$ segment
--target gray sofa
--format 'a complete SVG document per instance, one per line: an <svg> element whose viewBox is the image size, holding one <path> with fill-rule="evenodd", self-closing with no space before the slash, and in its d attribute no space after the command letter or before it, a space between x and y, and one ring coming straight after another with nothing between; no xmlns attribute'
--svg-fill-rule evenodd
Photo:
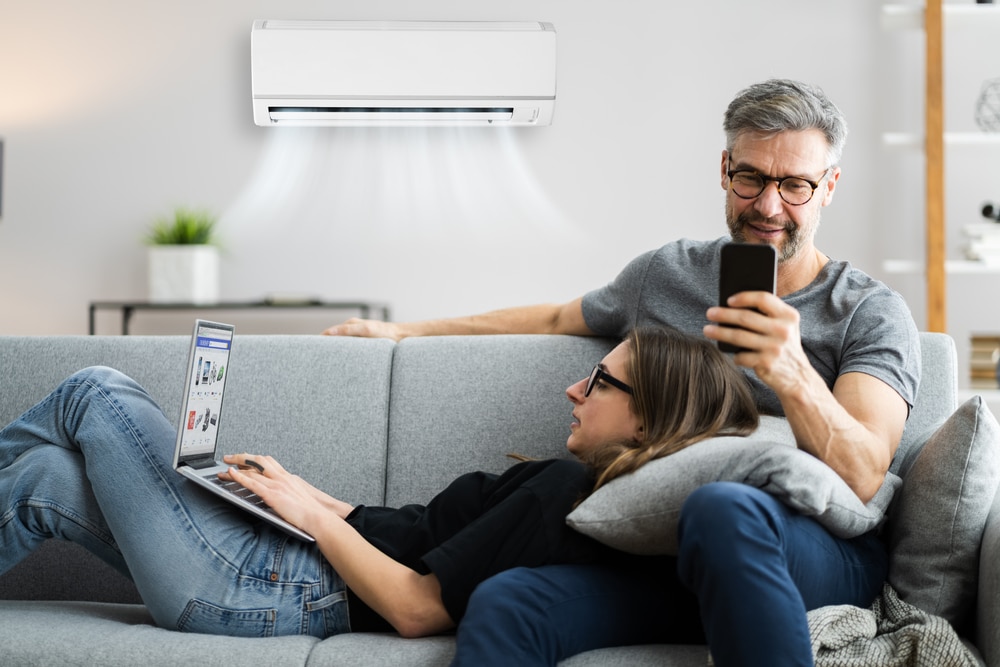
<svg viewBox="0 0 1000 667"><path fill-rule="evenodd" d="M269 453L331 494L357 504L393 505L426 501L458 474L475 469L499 471L510 465L509 451L537 457L563 456L571 409L562 391L584 376L613 344L607 340L540 336L423 338L401 342L300 336L238 336L234 347L222 438L225 450ZM308 637L248 639L183 634L155 628L129 581L76 546L52 541L0 578L0 665L262 664L267 665L447 665L453 652L453 638L446 636L407 641L391 634L348 634L321 641ZM114 366L139 380L172 416L179 411L187 338L172 337L0 337L0 422L7 423L73 371L94 364ZM947 336L922 333L924 380L904 438L900 466L956 407L955 346ZM983 539L975 634L969 640L985 665L1000 666L1000 509L993 505ZM641 646L589 652L565 661L563 665L705 665L708 650L702 646Z"/></svg>

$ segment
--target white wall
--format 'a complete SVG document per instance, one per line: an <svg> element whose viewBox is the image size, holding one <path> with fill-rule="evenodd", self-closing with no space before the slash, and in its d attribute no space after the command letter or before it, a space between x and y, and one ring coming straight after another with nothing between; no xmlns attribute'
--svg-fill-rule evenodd
<svg viewBox="0 0 1000 667"><path fill-rule="evenodd" d="M0 223L0 334L84 334L89 300L143 298L146 293L144 233L151 221L180 205L210 208L221 215L225 246L221 294L227 299L257 298L276 291L339 299L388 300L398 320L453 315L520 303L568 300L612 278L629 258L678 236L712 238L724 232L718 171L723 108L738 88L766 77L786 76L818 83L844 109L852 126L837 197L825 213L819 247L878 276L883 258L922 252L919 154L904 157L880 147L882 130L920 128L923 67L921 36L884 33L879 26L879 3L865 0L821 4L787 0L697 2L542 0L472 3L459 0L384 0L377 3L307 0L225 0L152 3L129 0L0 0L0 132L6 147L3 219ZM558 34L558 98L553 126L513 130L272 129L253 126L249 96L249 28L254 18L537 20L553 22ZM923 326L922 285L896 278Z"/></svg>

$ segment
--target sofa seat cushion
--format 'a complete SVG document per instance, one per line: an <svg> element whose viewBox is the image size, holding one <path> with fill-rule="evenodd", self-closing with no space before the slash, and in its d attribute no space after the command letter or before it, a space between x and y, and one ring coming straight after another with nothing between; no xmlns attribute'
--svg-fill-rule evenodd
<svg viewBox="0 0 1000 667"><path fill-rule="evenodd" d="M444 667L450 664L455 654L455 641L453 635L428 636L414 639L404 638L394 633L359 632L341 634L324 640L316 645L309 657L309 667L329 667L349 665L353 667L382 667L388 665L412 665Z"/></svg>
<svg viewBox="0 0 1000 667"><path fill-rule="evenodd" d="M296 636L253 639L178 632L156 627L144 606L88 602L4 601L0 608L0 642L4 665L43 665L122 667L166 665L222 665L242 662L272 666L290 665L300 667L306 664L312 650L320 641L312 636ZM234 660L234 656L244 656L245 660Z"/></svg>
<svg viewBox="0 0 1000 667"><path fill-rule="evenodd" d="M738 482L761 488L802 514L813 517L834 534L847 538L863 534L879 526L900 480L890 474L880 490L868 504L863 503L837 474L823 462L796 447L786 419L764 417L758 430L749 437L719 437L705 440L667 457L652 461L633 473L614 480L591 495L570 514L567 520L574 528L612 547L636 554L677 554L677 525L682 505L691 492L702 485L716 481Z"/></svg>
<svg viewBox="0 0 1000 667"><path fill-rule="evenodd" d="M961 631L966 629L975 606L980 546L987 518L1000 478L1000 426L981 398L976 396L967 401L930 436L906 473L901 490L891 509L887 528L890 551L889 581L903 600L927 612L946 618Z"/></svg>

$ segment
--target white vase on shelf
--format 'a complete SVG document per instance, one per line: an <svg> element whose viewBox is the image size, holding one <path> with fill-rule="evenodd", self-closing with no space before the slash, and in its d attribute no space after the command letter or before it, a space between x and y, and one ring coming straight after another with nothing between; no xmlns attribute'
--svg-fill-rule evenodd
<svg viewBox="0 0 1000 667"><path fill-rule="evenodd" d="M148 260L149 300L154 303L176 303L209 304L218 302L219 294L219 255L217 247L210 245L155 245L149 247Z"/></svg>

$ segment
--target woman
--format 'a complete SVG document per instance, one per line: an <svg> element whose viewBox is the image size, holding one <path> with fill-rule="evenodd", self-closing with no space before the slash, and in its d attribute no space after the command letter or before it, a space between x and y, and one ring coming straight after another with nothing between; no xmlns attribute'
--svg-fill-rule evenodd
<svg viewBox="0 0 1000 667"><path fill-rule="evenodd" d="M637 558L615 552L567 528L564 517L587 492L654 459L717 433L747 433L757 426L757 415L741 374L710 344L664 328L634 330L588 377L566 389L574 408L567 448L580 460L522 461L500 476L479 473L462 475L425 507L412 505L399 508L351 507L288 473L271 456L227 455L230 470L222 475L257 493L281 516L316 537L315 545L290 538L192 486L169 467L176 427L136 383L110 368L89 368L74 375L0 433L0 572L10 568L50 536L75 541L131 576L155 621L165 628L240 636L307 634L324 637L346 631L394 628L404 637L440 633L456 626L476 584L505 569L554 563L610 563Z"/></svg>

